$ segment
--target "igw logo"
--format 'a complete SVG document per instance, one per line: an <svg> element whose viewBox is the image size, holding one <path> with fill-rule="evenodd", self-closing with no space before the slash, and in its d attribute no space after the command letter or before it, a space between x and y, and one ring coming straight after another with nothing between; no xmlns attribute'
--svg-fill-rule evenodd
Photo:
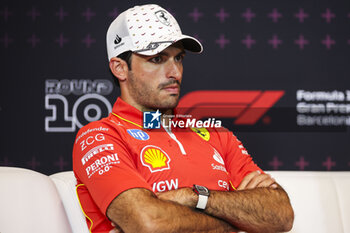
<svg viewBox="0 0 350 233"><path fill-rule="evenodd" d="M199 119L210 117L225 118L236 118L233 124L242 125L253 125L284 95L284 91L279 90L277 91L197 91L191 92L182 97L178 105L179 113L191 115L196 118Z"/></svg>

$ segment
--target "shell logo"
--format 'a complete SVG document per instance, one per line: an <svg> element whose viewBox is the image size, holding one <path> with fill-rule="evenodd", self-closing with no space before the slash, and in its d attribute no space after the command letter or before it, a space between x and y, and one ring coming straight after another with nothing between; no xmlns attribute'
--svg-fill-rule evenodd
<svg viewBox="0 0 350 233"><path fill-rule="evenodd" d="M141 150L140 157L141 162L144 166L149 168L150 172L156 172L170 169L170 165L169 164L171 160L167 153L157 146L149 145L147 146L146 146Z"/></svg>

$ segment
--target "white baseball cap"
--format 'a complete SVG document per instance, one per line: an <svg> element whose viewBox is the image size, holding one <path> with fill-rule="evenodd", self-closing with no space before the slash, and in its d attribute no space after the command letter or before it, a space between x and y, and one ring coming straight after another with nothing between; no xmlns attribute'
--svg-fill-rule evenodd
<svg viewBox="0 0 350 233"><path fill-rule="evenodd" d="M203 48L200 42L195 38L182 34L181 30L176 20L168 11L157 5L153 4L136 6L121 13L110 25L106 37L108 57L109 61L112 57L116 57L124 52L129 51L144 55L155 55L174 43L181 40L185 49L197 53L202 53Z"/></svg>

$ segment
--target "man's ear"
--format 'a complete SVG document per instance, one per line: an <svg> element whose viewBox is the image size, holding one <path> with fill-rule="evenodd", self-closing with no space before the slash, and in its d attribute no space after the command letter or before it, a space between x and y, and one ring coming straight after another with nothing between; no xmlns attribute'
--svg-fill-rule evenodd
<svg viewBox="0 0 350 233"><path fill-rule="evenodd" d="M109 63L109 65L110 69L114 76L118 78L119 81L125 81L128 75L129 70L128 67L127 63L122 59L117 57L112 57Z"/></svg>

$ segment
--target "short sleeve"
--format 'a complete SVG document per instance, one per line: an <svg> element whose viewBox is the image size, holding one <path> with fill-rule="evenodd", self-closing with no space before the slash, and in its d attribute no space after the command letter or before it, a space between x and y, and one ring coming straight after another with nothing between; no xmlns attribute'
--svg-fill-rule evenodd
<svg viewBox="0 0 350 233"><path fill-rule="evenodd" d="M251 172L259 170L263 173L263 172L254 162L252 158L244 147L241 141L239 141L235 135L234 136L232 132L228 131L226 132L222 132L226 135L223 135L222 141L225 152L224 157L226 168L229 174L232 185L236 188L238 187L244 177Z"/></svg>
<svg viewBox="0 0 350 233"><path fill-rule="evenodd" d="M121 133L107 125L100 125L94 122L81 129L77 135L73 150L73 169L77 177L87 188L92 198L102 213L106 214L106 210L113 199L126 190L133 188L144 188L153 191L150 186L138 172L133 159L128 150Z"/></svg>

